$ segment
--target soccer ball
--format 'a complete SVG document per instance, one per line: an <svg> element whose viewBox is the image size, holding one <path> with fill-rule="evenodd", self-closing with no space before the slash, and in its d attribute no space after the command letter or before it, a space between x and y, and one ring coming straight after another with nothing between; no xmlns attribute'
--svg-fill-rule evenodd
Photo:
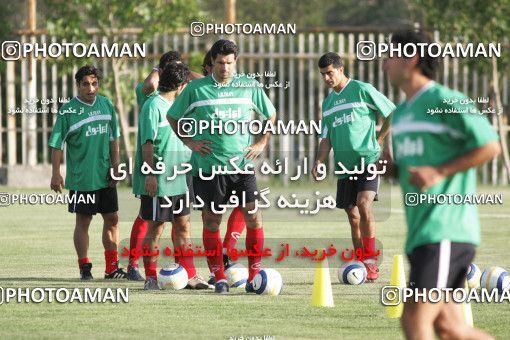
<svg viewBox="0 0 510 340"><path fill-rule="evenodd" d="M341 283L355 285L360 285L364 283L367 277L367 272L365 267L363 263L359 261L348 261L339 268L338 275L339 280Z"/></svg>
<svg viewBox="0 0 510 340"><path fill-rule="evenodd" d="M248 277L248 269L243 265L239 263L233 263L226 269L225 274L227 278L228 284L231 288L244 288L246 284Z"/></svg>
<svg viewBox="0 0 510 340"><path fill-rule="evenodd" d="M256 294L263 295L269 295L276 296L280 294L283 284L282 278L279 272L274 269L263 269L253 278L253 287Z"/></svg>
<svg viewBox="0 0 510 340"><path fill-rule="evenodd" d="M159 271L158 279L158 283L161 289L170 289L179 290L185 288L188 282L188 276L186 270L179 264L175 263L168 265L163 268Z"/></svg>
<svg viewBox="0 0 510 340"><path fill-rule="evenodd" d="M476 289L480 287L480 279L482 274L480 269L479 268L476 264L472 263L469 267L468 269L467 276L468 287L471 289Z"/></svg>
<svg viewBox="0 0 510 340"><path fill-rule="evenodd" d="M490 291L497 289L501 293L502 291L510 288L510 278L507 273L506 270L500 267L491 267L486 269L481 276L480 286Z"/></svg>

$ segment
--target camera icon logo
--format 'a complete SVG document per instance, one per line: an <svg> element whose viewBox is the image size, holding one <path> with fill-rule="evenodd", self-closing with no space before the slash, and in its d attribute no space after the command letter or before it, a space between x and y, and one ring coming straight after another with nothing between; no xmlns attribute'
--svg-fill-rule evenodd
<svg viewBox="0 0 510 340"><path fill-rule="evenodd" d="M10 197L9 193L0 193L0 207L5 206L5 207L10 205Z"/></svg>
<svg viewBox="0 0 510 340"><path fill-rule="evenodd" d="M21 46L20 42L16 41L4 41L1 46L1 50L2 58L6 61L15 61L20 59L21 57Z"/></svg>
<svg viewBox="0 0 510 340"><path fill-rule="evenodd" d="M417 206L418 204L418 193L406 193L405 196L405 205L408 206L412 207L413 206Z"/></svg>
<svg viewBox="0 0 510 340"><path fill-rule="evenodd" d="M197 127L196 120L193 118L182 118L178 120L177 132L179 137L186 138L190 138L194 137L197 133Z"/></svg>
<svg viewBox="0 0 510 340"><path fill-rule="evenodd" d="M375 42L371 41L359 41L356 46L356 53L358 60L364 61L368 61L373 60L376 58L376 46Z"/></svg>
<svg viewBox="0 0 510 340"><path fill-rule="evenodd" d="M386 286L381 289L381 303L385 306L395 306L399 305L402 301L401 300L401 292L399 287L397 286Z"/></svg>
<svg viewBox="0 0 510 340"><path fill-rule="evenodd" d="M203 22L192 22L190 26L190 34L195 37L199 37L204 35L205 33L205 26Z"/></svg>

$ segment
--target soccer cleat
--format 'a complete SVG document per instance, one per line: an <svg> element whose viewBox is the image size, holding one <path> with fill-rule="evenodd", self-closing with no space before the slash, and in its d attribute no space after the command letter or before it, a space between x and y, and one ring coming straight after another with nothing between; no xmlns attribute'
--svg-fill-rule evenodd
<svg viewBox="0 0 510 340"><path fill-rule="evenodd" d="M133 281L145 281L145 280L141 274L139 268L131 266L128 266L127 277L128 280Z"/></svg>
<svg viewBox="0 0 510 340"><path fill-rule="evenodd" d="M369 260L364 262L367 272L367 282L373 282L378 279L379 276L378 271L379 273L378 265L373 260L371 261Z"/></svg>
<svg viewBox="0 0 510 340"><path fill-rule="evenodd" d="M81 280L92 280L93 278L92 274L91 273L92 263L83 263L85 264L81 264L80 269L81 269L80 276Z"/></svg>
<svg viewBox="0 0 510 340"><path fill-rule="evenodd" d="M215 277L213 273L210 273L210 276L208 281L206 282L211 285L215 285Z"/></svg>
<svg viewBox="0 0 510 340"><path fill-rule="evenodd" d="M215 285L215 293L222 294L227 294L229 291L229 287L227 282L225 281L227 280L219 280Z"/></svg>
<svg viewBox="0 0 510 340"><path fill-rule="evenodd" d="M223 258L224 268L226 270L231 265L230 258L227 254L223 254Z"/></svg>
<svg viewBox="0 0 510 340"><path fill-rule="evenodd" d="M104 279L127 279L127 273L121 268L117 268L114 272L107 274L109 273L105 273Z"/></svg>
<svg viewBox="0 0 510 340"><path fill-rule="evenodd" d="M153 278L149 277L145 282L144 286L144 290L160 290L160 288L159 286L156 278Z"/></svg>
<svg viewBox="0 0 510 340"><path fill-rule="evenodd" d="M211 289L215 286L208 284L202 277L197 274L192 278L189 280L187 286L184 288L189 289L197 289L195 290Z"/></svg>
<svg viewBox="0 0 510 340"><path fill-rule="evenodd" d="M247 293L255 293L255 288L254 290L253 283L251 282L247 282L245 286L245 289Z"/></svg>

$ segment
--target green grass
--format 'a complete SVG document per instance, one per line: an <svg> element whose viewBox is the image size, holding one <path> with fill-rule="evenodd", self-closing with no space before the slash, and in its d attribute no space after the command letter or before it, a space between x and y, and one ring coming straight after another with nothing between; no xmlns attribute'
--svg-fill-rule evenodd
<svg viewBox="0 0 510 340"><path fill-rule="evenodd" d="M60 304L56 303L28 304L0 304L0 338L140 338L146 336L162 338L227 338L231 336L274 336L278 338L305 338L394 339L403 338L398 321L386 318L384 308L379 301L380 288L389 282L393 254L402 254L406 230L399 189L386 185L376 209L378 213L377 234L384 247L384 255L379 283L356 286L339 285L335 268L331 268L335 308L315 308L310 305L313 277L313 268L279 268L285 283L284 289L279 297L245 295L243 291L232 290L230 296L217 296L210 292L177 291L144 292L142 283L122 282L108 282L99 278L89 283L82 283L77 278L76 257L72 240L74 216L66 212L66 206L36 206L16 205L0 208L1 241L0 252L0 287L129 287L129 304ZM333 240L350 238L349 227L344 213L338 210L316 218L305 217L294 214L271 211L265 213L265 237L272 239L291 239L305 242L314 237ZM482 269L495 264L510 269L510 261L507 256L508 240L509 202L500 206L484 206L480 207L483 240L475 261ZM507 325L510 318L510 307L508 303L494 304L472 304L475 325L502 339L510 337L510 329ZM121 240L129 237L132 222L137 213L138 202L126 187L119 190L121 226ZM90 228L90 258L94 264L93 273L97 278L101 277L104 266L103 250L101 243L101 217L95 217ZM201 236L200 214L195 211L192 215L192 232L195 237ZM271 187L271 193L290 192L290 189ZM510 197L510 188L497 188L505 197ZM44 189L21 190L21 192L49 192ZM312 188L326 192L326 183ZM492 192L495 188L481 187L479 192ZM310 191L312 187L300 186L299 191ZM13 193L19 190L6 188L0 191ZM201 275L208 276L207 269L200 268Z"/></svg>

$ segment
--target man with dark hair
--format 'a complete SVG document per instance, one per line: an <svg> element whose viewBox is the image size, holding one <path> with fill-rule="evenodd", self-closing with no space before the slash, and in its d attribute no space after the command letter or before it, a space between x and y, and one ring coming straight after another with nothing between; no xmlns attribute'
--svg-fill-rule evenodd
<svg viewBox="0 0 510 340"><path fill-rule="evenodd" d="M432 80L439 62L429 55L416 55L408 58L392 56L385 60L384 69L393 85L397 86L406 94L406 100L397 107L393 115L392 136L395 162L399 169L400 181L403 196L452 194L471 195L476 194L476 173L474 168L494 158L500 151L497 136L485 117L480 116L477 109L471 104L459 104L464 101L469 103L465 95L438 84ZM415 293L426 294L428 289L439 288L465 288L467 270L475 255L475 247L480 241L480 230L478 213L475 204L435 204L428 199L419 204L405 202L405 207L408 232L405 249L410 262L409 287L415 289ZM484 332L468 326L464 318L460 304L443 300L438 303L411 301L407 299L401 321L406 337L410 339L433 339L435 332L440 338L459 339L486 339L491 337ZM433 42L424 32L411 32L395 33L391 40L391 44L429 44ZM449 110L461 110L469 113L430 114L430 110L445 112Z"/></svg>
<svg viewBox="0 0 510 340"><path fill-rule="evenodd" d="M189 160L190 150L184 146L174 133L166 120L166 114L173 101L186 86L189 76L189 69L184 64L173 62L166 66L160 77L157 95L150 97L144 105L139 120L135 169L133 181L133 192L141 197L140 217L148 223L147 237L144 242L151 251L155 250L166 222L171 221L174 234L174 249L181 249L189 243L190 227L190 209L185 203L185 195L188 188L185 175L178 175L172 180L167 180L167 176L173 176L174 165L180 168L180 164ZM197 274L192 256L181 255L178 260L179 264L183 266L189 276L188 287L195 289L206 289L210 286ZM146 278L145 289L150 290L159 289L157 283L157 257L151 257L145 256L144 261ZM154 170L156 162L161 162L165 165L163 174L158 172L146 174L142 174L142 162Z"/></svg>
<svg viewBox="0 0 510 340"><path fill-rule="evenodd" d="M165 67L172 62L181 63L181 54L177 51L168 51L160 57L158 66L154 68L144 81L143 83L139 83L135 89L137 103L141 112L144 104L147 99L158 94L157 90L159 82L159 78ZM130 240L130 250L128 270L128 279L135 281L145 281L139 271L138 256L142 249L142 244L148 229L148 223L138 216L137 217L132 225ZM193 73L197 76L201 76L195 73ZM135 249L139 251L131 251Z"/></svg>
<svg viewBox="0 0 510 340"><path fill-rule="evenodd" d="M76 84L78 89L78 96L62 106L54 126L48 143L52 150L52 164L53 174L51 180L51 189L60 193L64 187L70 190L70 194L74 201L69 203L68 211L76 214L76 221L74 235L74 242L80 270L80 276L82 280L89 280L93 278L91 272L92 264L88 257L89 240L88 231L93 215L100 212L104 220L102 238L106 260L105 279L113 279L126 278L126 274L118 265L118 247L119 239L117 191L113 180L109 180L110 168L117 169L119 162L119 148L118 139L120 135L118 127L116 112L110 100L103 96L97 94L101 77L100 71L95 67L88 65L80 68L75 75ZM66 156L66 175L65 184L60 172L60 165L63 154L64 145L67 145ZM82 200L89 195L93 197L92 201Z"/></svg>
<svg viewBox="0 0 510 340"><path fill-rule="evenodd" d="M202 65L202 71L204 76L206 76L210 74L212 70L212 66L211 54L211 50L209 50L204 57Z"/></svg>
<svg viewBox="0 0 510 340"><path fill-rule="evenodd" d="M235 168L229 162L237 157L236 165L242 169L260 154L266 145L270 135L264 135L252 144L250 134L245 134L239 129L235 134L219 134L212 131L204 131L192 137L180 136L183 141L192 151L191 161L195 196L205 203L202 211L204 248L215 255L207 257L209 268L215 275L215 293L227 293L229 289L225 276L222 255L216 251L221 248L220 227L222 216L215 207L220 209L220 205L225 204L233 194L246 204L242 207L247 228L246 247L248 252L253 253L263 248L263 229L261 212L247 213L255 210L255 200L257 196L256 177L252 174L214 175L209 181L199 175L199 170L204 174L211 175L213 168L220 166L231 171ZM275 121L275 108L257 82L244 76L234 78L235 66L237 55L237 46L232 41L221 39L214 43L211 49L212 66L212 75L191 82L176 100L168 112L167 116L174 131L179 134L178 120L182 118L195 120L198 126L202 120L210 123L251 121L255 112L265 120ZM253 293L252 280L260 269L261 256L248 256L249 274L246 290Z"/></svg>
<svg viewBox="0 0 510 340"><path fill-rule="evenodd" d="M375 254L376 231L375 220L372 209L372 202L377 199L379 184L379 175L372 175L368 170L369 165L378 161L385 136L388 132L390 120L388 118L396 106L371 85L357 80L351 79L345 75L342 61L339 55L330 51L320 58L318 64L323 80L327 86L333 90L324 101L322 105L322 134L314 169L311 174L317 177L317 167L328 159L331 148L334 152L335 170L349 170L338 175L337 188L337 207L346 211L351 228L351 235L354 247L366 249L371 253ZM378 272L377 259L375 255L368 255L363 261L367 270L367 280L374 281L378 278ZM385 120L380 132L376 134L377 113L383 116ZM362 172L352 176L349 172L360 168ZM343 166L339 166L339 161Z"/></svg>
<svg viewBox="0 0 510 340"><path fill-rule="evenodd" d="M138 84L135 90L136 94L137 103L140 109L141 110L145 101L152 95L156 93L157 91L159 80L160 75L164 69L167 65L173 62L182 62L180 53L177 51L168 51L161 56L159 60L158 66L155 66L150 73L146 78L143 83Z"/></svg>
<svg viewBox="0 0 510 340"><path fill-rule="evenodd" d="M232 211L228 219L227 226L223 242L223 250L224 268L227 269L230 265L230 259L227 254L230 250L234 249L236 245L239 238L243 232L246 226L243 213L241 207L235 207ZM203 73L204 76L211 74L212 70L211 50L209 50L204 57L202 65ZM215 276L212 272L208 281L209 284L215 284Z"/></svg>

